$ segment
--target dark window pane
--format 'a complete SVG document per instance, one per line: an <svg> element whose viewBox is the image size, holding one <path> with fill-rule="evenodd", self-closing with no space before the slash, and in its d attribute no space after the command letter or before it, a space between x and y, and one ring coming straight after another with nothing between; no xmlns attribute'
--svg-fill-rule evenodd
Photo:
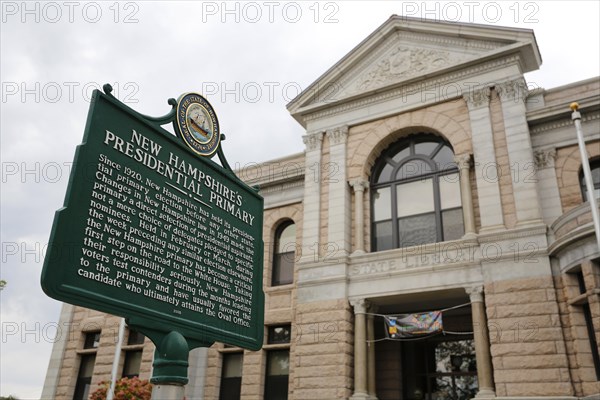
<svg viewBox="0 0 600 400"><path fill-rule="evenodd" d="M390 249L395 248L393 241L392 230L392 221L387 221L383 222L380 222L373 225L373 231L375 247L375 251L381 251Z"/></svg>
<svg viewBox="0 0 600 400"><path fill-rule="evenodd" d="M443 237L443 241L455 240L459 239L464 235L464 231L463 216L462 208L455 209L442 211Z"/></svg>
<svg viewBox="0 0 600 400"><path fill-rule="evenodd" d="M268 344L277 344L290 343L291 333L291 325L283 325L281 326L272 326L268 328Z"/></svg>
<svg viewBox="0 0 600 400"><path fill-rule="evenodd" d="M129 351L125 352L125 357L122 376L125 377L131 378L135 376L139 376L141 364L142 356L142 351L141 350L137 351Z"/></svg>
<svg viewBox="0 0 600 400"><path fill-rule="evenodd" d="M90 386L93 373L96 356L96 354L90 354L81 356L81 361L73 399L76 400L87 400L89 393Z"/></svg>
<svg viewBox="0 0 600 400"><path fill-rule="evenodd" d="M434 213L420 215L402 218L398 220L398 227L400 243L400 247L405 247L437 242L437 239L435 217Z"/></svg>
<svg viewBox="0 0 600 400"><path fill-rule="evenodd" d="M145 335L135 330L130 330L129 333L127 344L130 345L134 345L143 344L145 339Z"/></svg>
<svg viewBox="0 0 600 400"><path fill-rule="evenodd" d="M84 344L83 348L86 349L97 348L99 344L100 336L101 332L97 331L99 332L96 332L86 333L85 338Z"/></svg>
<svg viewBox="0 0 600 400"><path fill-rule="evenodd" d="M419 159L415 159L405 163L398 171L396 177L397 180L401 180L414 178L420 176L432 173L433 171L430 165L424 161Z"/></svg>
<svg viewBox="0 0 600 400"><path fill-rule="evenodd" d="M236 400L240 399L241 395L241 376L236 378L222 378L221 383L220 391L219 400Z"/></svg>

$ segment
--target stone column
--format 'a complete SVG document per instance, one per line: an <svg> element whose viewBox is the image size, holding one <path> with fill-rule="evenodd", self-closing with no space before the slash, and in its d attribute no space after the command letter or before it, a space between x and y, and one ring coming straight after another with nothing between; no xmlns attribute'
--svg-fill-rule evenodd
<svg viewBox="0 0 600 400"><path fill-rule="evenodd" d="M491 231L505 228L504 224L498 175L499 168L496 159L491 117L489 108L490 94L490 89L487 87L466 92L462 95L468 106L472 135L472 141L475 165L475 173L478 191L479 208L486 211L481 213L481 231Z"/></svg>
<svg viewBox="0 0 600 400"><path fill-rule="evenodd" d="M374 319L374 314L367 314L367 336L368 346L367 359L368 363L367 378L367 382L368 394L371 399L377 399L376 394L376 373L375 352L375 348ZM372 313L376 311L376 306L371 305L368 312Z"/></svg>
<svg viewBox="0 0 600 400"><path fill-rule="evenodd" d="M368 393L367 364L366 319L366 310L369 304L365 299L358 299L351 302L351 303L354 308L355 317L354 336L354 392L351 399L369 399Z"/></svg>
<svg viewBox="0 0 600 400"><path fill-rule="evenodd" d="M504 123L508 155L512 178L513 193L515 204L517 220L517 226L536 225L542 223L540 205L535 176L535 166L529 128L526 117L526 108L525 103L527 92L527 87L523 77L495 85L495 88L500 98Z"/></svg>
<svg viewBox="0 0 600 400"><path fill-rule="evenodd" d="M329 186L328 219L328 246L334 246L332 256L334 258L345 257L350 253L351 243L350 193L346 176L346 148L348 133L348 126L342 126L333 129L327 130L326 134L329 140L329 148L330 158L327 166L329 174L326 182Z"/></svg>
<svg viewBox="0 0 600 400"><path fill-rule="evenodd" d="M464 226L465 232L463 238L468 239L472 239L476 237L474 211L472 198L470 178L471 156L470 154L463 154L455 156L455 162L458 164L460 177L460 183L461 199L463 211Z"/></svg>
<svg viewBox="0 0 600 400"><path fill-rule="evenodd" d="M350 183L354 191L355 197L355 219L354 217L356 247L353 254L361 254L365 252L364 243L364 226L365 222L364 217L364 191L369 188L369 182L364 179L356 179Z"/></svg>
<svg viewBox="0 0 600 400"><path fill-rule="evenodd" d="M477 286L465 289L470 298L472 309L472 317L477 369L479 390L476 398L495 398L495 389L493 379L493 375L489 336L487 325L487 321L483 299L483 286Z"/></svg>
<svg viewBox="0 0 600 400"><path fill-rule="evenodd" d="M540 150L534 152L534 158L536 167L537 181L544 223L551 225L558 217L562 215L562 206L560 200L560 195L558 187L558 182L555 167L556 150L553 147L552 149Z"/></svg>
<svg viewBox="0 0 600 400"><path fill-rule="evenodd" d="M299 263L310 262L315 262L313 252L309 251L309 247L319 242L320 224L320 176L315 176L313 172L315 170L320 171L322 141L323 139L323 132L317 132L303 136L303 141L306 146L305 157L305 184L304 189L302 242L304 248Z"/></svg>

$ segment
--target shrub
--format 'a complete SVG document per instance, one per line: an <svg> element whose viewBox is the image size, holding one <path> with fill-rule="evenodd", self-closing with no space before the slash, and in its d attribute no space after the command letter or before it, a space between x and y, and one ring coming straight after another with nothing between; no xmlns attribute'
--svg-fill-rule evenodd
<svg viewBox="0 0 600 400"><path fill-rule="evenodd" d="M120 379L116 382L113 400L150 400L151 398L152 386L148 380L141 380L137 377L129 378L125 377ZM100 383L101 387L92 393L89 400L106 400L108 390L110 386L110 381L104 381Z"/></svg>

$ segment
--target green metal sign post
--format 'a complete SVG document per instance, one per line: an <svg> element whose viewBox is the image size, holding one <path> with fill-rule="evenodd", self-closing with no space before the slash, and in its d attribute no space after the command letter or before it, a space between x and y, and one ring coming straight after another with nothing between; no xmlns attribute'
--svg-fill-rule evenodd
<svg viewBox="0 0 600 400"><path fill-rule="evenodd" d="M219 141L223 140L213 108L202 96L192 93L169 101L173 108L166 116L157 118L141 115L112 96L110 85L105 85L104 92L94 91L82 144L77 147L64 205L56 213L41 278L42 288L50 297L73 304L124 317L129 325L147 335L156 346L152 382L158 385L185 385L187 381L188 354L191 349L210 345L217 341L253 350L261 349L263 343L264 295L262 288L263 243L262 238L263 200L256 191L237 178L226 161ZM177 137L161 127L173 122ZM221 166L209 158L218 154Z"/></svg>

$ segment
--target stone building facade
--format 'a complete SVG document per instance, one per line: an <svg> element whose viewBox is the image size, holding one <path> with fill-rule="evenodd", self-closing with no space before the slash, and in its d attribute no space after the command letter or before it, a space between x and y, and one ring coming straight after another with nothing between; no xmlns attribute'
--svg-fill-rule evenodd
<svg viewBox="0 0 600 400"><path fill-rule="evenodd" d="M192 352L187 398L224 399L456 399L480 398L565 400L600 397L600 251L596 244L589 201L583 196L600 192L600 78L595 78L548 90L526 83L523 74L538 69L542 61L532 30L442 22L392 16L288 105L290 113L305 129L305 152L239 170L240 178L260 188L265 200L264 235L265 346L255 352L219 344ZM109 377L118 319L96 312L66 305L60 318L82 328L55 345L44 391L43 398L72 399L85 355L95 354L91 387ZM442 309L444 333L394 341L387 338L384 316L413 315ZM581 161L568 104L579 101L587 147L597 187L588 193L581 183ZM150 375L153 347L147 342L125 346L125 352L140 351L139 375L147 379ZM90 333L101 332L98 345L86 349Z"/></svg>

